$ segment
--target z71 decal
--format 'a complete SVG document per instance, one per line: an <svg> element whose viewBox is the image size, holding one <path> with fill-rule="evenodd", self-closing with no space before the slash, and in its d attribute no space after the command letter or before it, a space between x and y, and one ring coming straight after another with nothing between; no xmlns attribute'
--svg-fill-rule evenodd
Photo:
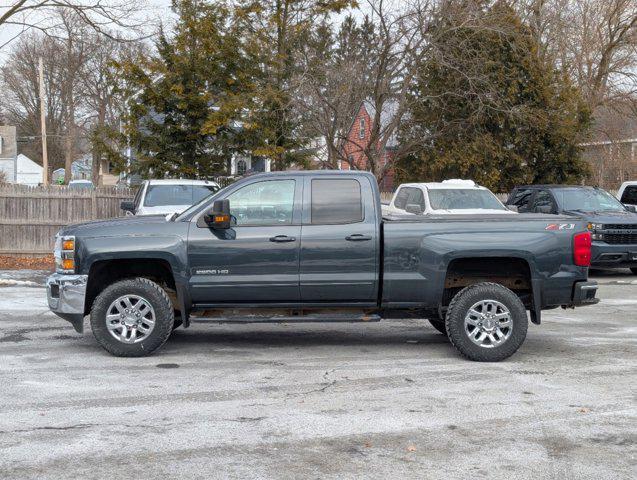
<svg viewBox="0 0 637 480"><path fill-rule="evenodd" d="M545 229L546 230L573 230L575 226L575 224L569 223L564 223L556 224L558 223L554 223L552 224L548 224Z"/></svg>

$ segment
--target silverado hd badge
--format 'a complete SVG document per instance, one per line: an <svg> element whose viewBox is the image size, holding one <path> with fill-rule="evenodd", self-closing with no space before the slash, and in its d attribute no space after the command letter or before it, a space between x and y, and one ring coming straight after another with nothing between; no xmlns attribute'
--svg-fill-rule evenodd
<svg viewBox="0 0 637 480"><path fill-rule="evenodd" d="M193 275L225 275L229 273L229 269L194 269Z"/></svg>

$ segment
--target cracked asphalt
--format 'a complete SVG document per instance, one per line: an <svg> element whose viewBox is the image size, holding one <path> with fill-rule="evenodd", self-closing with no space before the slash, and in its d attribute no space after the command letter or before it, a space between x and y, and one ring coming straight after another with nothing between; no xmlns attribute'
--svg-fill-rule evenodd
<svg viewBox="0 0 637 480"><path fill-rule="evenodd" d="M526 343L510 360L495 364L471 363L460 358L444 337L423 321L405 320L369 324L285 325L195 325L187 330L178 330L155 356L136 359L113 358L101 349L88 331L79 336L68 324L47 311L43 288L22 284L0 287L0 479L42 479L297 478L540 479L634 479L637 475L637 278L627 275L599 273L601 304L592 307L545 312L542 326L530 325Z"/></svg>

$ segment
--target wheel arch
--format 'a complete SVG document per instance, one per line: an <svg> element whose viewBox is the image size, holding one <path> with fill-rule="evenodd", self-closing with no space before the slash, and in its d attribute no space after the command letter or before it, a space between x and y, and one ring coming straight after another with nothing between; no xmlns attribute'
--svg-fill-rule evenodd
<svg viewBox="0 0 637 480"><path fill-rule="evenodd" d="M109 285L121 280L138 277L147 278L161 285L168 293L175 309L184 312L183 292L179 287L180 283L174 273L173 267L169 261L164 258L133 257L131 258L107 259L98 260L92 263L89 268L84 310L84 314L88 315L97 296Z"/></svg>
<svg viewBox="0 0 637 480"><path fill-rule="evenodd" d="M461 257L453 258L448 264L444 279L441 307L443 311L450 303L455 295L465 287L484 282L497 283L513 291L531 313L531 320L535 323L540 323L540 288L533 276L531 264L525 257L506 256L482 257Z"/></svg>

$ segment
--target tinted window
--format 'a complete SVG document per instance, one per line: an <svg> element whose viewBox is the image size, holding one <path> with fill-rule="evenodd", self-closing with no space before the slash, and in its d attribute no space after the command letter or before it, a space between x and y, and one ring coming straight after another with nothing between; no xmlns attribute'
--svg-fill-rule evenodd
<svg viewBox="0 0 637 480"><path fill-rule="evenodd" d="M513 197L509 199L508 204L510 205L514 205L518 207L518 211L523 212L529 210L529 203L533 194L533 190L529 189L519 189L514 192Z"/></svg>
<svg viewBox="0 0 637 480"><path fill-rule="evenodd" d="M398 192L394 201L394 205L396 208L403 209L404 211L409 195L409 188L405 187L402 187Z"/></svg>
<svg viewBox="0 0 637 480"><path fill-rule="evenodd" d="M361 188L359 182L355 180L345 179L316 179L312 181L311 204L311 224L336 224L355 223L363 220L363 215L361 193Z"/></svg>
<svg viewBox="0 0 637 480"><path fill-rule="evenodd" d="M191 205L210 195L218 190L217 185L177 185L166 184L162 185L151 185L148 187L144 201L144 206L151 207L173 205Z"/></svg>
<svg viewBox="0 0 637 480"><path fill-rule="evenodd" d="M469 189L431 189L428 191L431 208L435 210L452 210L475 209L486 209L505 210L505 208L495 196L489 190Z"/></svg>
<svg viewBox="0 0 637 480"><path fill-rule="evenodd" d="M621 201L623 203L637 205L637 185L633 186L627 186L622 194Z"/></svg>
<svg viewBox="0 0 637 480"><path fill-rule="evenodd" d="M248 185L238 190L227 197L230 201L231 214L236 218L236 225L269 225L292 224L295 184L295 180L276 180L274 181L263 181Z"/></svg>
<svg viewBox="0 0 637 480"><path fill-rule="evenodd" d="M549 208L551 212L555 212L554 204L551 196L549 192L544 190L540 190L542 191L538 191L534 199L533 204L532 210L537 212L540 207Z"/></svg>

